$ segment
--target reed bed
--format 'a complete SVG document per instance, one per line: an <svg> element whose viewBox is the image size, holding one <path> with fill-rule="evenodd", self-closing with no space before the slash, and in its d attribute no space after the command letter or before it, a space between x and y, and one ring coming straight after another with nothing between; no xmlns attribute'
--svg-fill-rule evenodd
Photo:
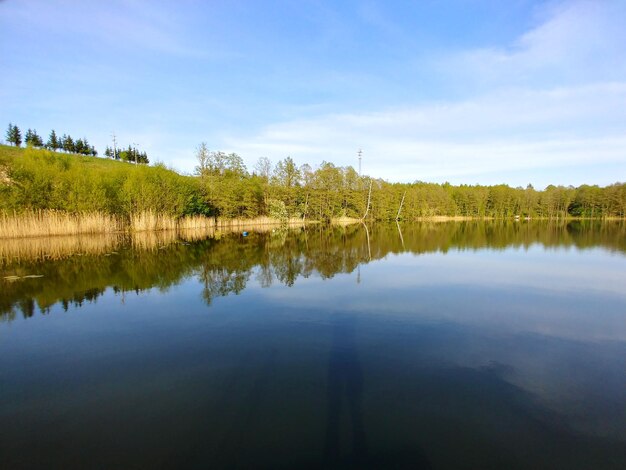
<svg viewBox="0 0 626 470"><path fill-rule="evenodd" d="M117 252L129 246L135 249L150 251L162 249L175 243L199 241L208 238L217 238L230 233L239 233L246 231L261 233L272 231L281 223L274 219L238 219L233 225L224 220L217 226L215 219L199 217L197 219L187 218L177 221L176 229L166 230L119 231L110 233L57 235L53 236L16 236L0 239L0 267L27 262L64 259L75 256L97 255L104 256L116 256ZM293 227L301 225L302 221L298 219L289 226ZM158 221L147 220L157 226Z"/></svg>
<svg viewBox="0 0 626 470"><path fill-rule="evenodd" d="M130 225L129 227L132 232L151 231L174 230L177 228L177 219L165 214L161 214L150 211L144 211L130 215Z"/></svg>
<svg viewBox="0 0 626 470"><path fill-rule="evenodd" d="M114 216L99 212L93 212L77 214L51 210L39 210L9 215L5 213L0 213L0 238L12 238L35 237L62 235L93 234L100 233L112 233L120 231L123 227L122 221Z"/></svg>
<svg viewBox="0 0 626 470"><path fill-rule="evenodd" d="M209 229L214 230L216 226L215 219L211 217L199 216L189 216L181 218L177 221L177 228L180 230L188 230L205 229Z"/></svg>
<svg viewBox="0 0 626 470"><path fill-rule="evenodd" d="M0 213L0 239L17 238L44 237L62 235L98 234L128 232L132 233L158 231L166 231L201 230L208 234L213 233L217 230L224 231L243 229L253 229L263 227L273 227L281 225L294 226L302 226L306 222L299 218L294 218L283 220L267 217L226 219L201 216L190 216L179 218L150 211L136 213L127 218L99 212L80 213L76 214L51 210L41 210L14 214Z"/></svg>

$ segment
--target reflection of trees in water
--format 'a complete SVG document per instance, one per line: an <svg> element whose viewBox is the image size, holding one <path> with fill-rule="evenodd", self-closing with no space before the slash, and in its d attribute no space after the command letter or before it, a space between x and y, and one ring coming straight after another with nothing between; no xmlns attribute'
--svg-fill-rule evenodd
<svg viewBox="0 0 626 470"><path fill-rule="evenodd" d="M615 251L626 252L626 226L625 222L603 223L595 221L580 221L494 222L471 221L452 223L373 224L366 229L360 225L344 227L326 227L317 225L295 230L278 230L268 233L254 233L244 239L236 234L189 243L172 240L169 245L148 249L132 249L127 245L116 245L116 251L103 254L101 250L56 260L12 263L1 267L0 276L38 274L44 277L10 282L1 279L0 314L10 320L17 308L26 318L36 311L25 299L32 299L42 312L59 302L66 307L94 300L110 286L117 292L138 292L155 287L164 290L195 273L204 285L204 298L209 302L216 297L242 292L255 268L255 278L263 288L276 282L292 287L299 277L308 277L315 273L326 279L341 273L351 273L362 263L382 258L391 253L411 252L416 254L481 248L502 249L509 247L528 247L537 243L547 247L571 247L583 248L601 246ZM37 244L37 252L40 260L43 248Z"/></svg>
<svg viewBox="0 0 626 470"><path fill-rule="evenodd" d="M249 276L249 271L232 271L222 267L202 267L200 277L204 285L202 295L203 300L210 306L213 298L220 296L225 296L231 293L237 294L244 290Z"/></svg>

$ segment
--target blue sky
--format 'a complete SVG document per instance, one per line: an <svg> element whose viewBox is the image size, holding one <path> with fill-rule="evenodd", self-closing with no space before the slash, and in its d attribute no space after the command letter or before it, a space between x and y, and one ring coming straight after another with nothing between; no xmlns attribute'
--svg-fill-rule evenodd
<svg viewBox="0 0 626 470"><path fill-rule="evenodd" d="M609 184L626 179L626 1L562 1L332 1L68 1L0 0L0 139L9 121L47 136L50 130L88 138L102 153L114 131L120 144L136 143L152 157L184 173L193 171L195 148L203 141L212 149L239 152L250 169L261 155L275 162L290 155L297 163L316 165L324 161L358 167L357 150L363 148L363 173L393 181L420 181L545 186L549 184Z"/></svg>

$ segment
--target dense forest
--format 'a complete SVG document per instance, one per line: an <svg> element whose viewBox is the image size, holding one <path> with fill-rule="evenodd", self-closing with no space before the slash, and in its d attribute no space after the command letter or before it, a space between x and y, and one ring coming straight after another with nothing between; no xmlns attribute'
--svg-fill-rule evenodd
<svg viewBox="0 0 626 470"><path fill-rule="evenodd" d="M273 164L268 158L261 158L250 172L238 154L211 151L202 143L196 153L198 164L193 175L181 175L163 165L130 165L108 159L59 153L43 149L0 146L0 210L9 213L45 209L60 210L75 213L94 211L123 216L142 211L152 211L176 217L199 215L224 218L269 216L280 219L295 218L324 221L339 217L362 218L366 215L369 220L412 220L424 217L557 218L574 217L597 218L615 217L622 218L626 216L626 183L618 183L605 187L586 185L577 187L549 186L543 190L536 190L530 184L526 187L439 184L423 182L400 184L360 175L353 167L340 167L326 161L315 168L307 164L298 166L290 156Z"/></svg>

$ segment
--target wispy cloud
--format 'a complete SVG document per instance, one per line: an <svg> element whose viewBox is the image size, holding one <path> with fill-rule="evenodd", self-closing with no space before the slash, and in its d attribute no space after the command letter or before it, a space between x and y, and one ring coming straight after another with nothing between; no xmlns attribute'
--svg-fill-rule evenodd
<svg viewBox="0 0 626 470"><path fill-rule="evenodd" d="M77 42L92 41L107 47L113 47L122 51L149 51L188 57L201 57L207 55L206 51L200 50L187 41L185 9L179 9L156 2L150 2L147 7L144 3L127 0L116 0L105 2L75 2L66 0L53 2L38 1L8 2L2 6L5 17L10 17L16 22L41 33L61 35L76 38Z"/></svg>
<svg viewBox="0 0 626 470"><path fill-rule="evenodd" d="M493 47L467 51L450 57L443 61L451 71L458 70L469 80L482 82L488 86L497 86L501 84L560 85L596 81L623 79L626 72L626 57L623 46L626 41L626 30L622 27L626 17L626 2L575 1L557 3L543 9L537 14L545 20L506 47Z"/></svg>
<svg viewBox="0 0 626 470"><path fill-rule="evenodd" d="M582 170L591 165L615 165L626 170L626 53L623 48L626 38L622 26L626 16L624 3L576 2L552 6L543 22L520 37L508 47L471 50L445 58L439 71L448 79L456 74L458 81L478 84L474 94L461 100L432 102L389 107L364 113L331 113L304 120L294 120L270 124L251 135L232 135L224 140L227 146L253 159L265 155L282 158L288 154L302 162L329 160L341 165L356 164L355 153L360 146L366 151L366 173L384 178L408 181L417 180L491 182L494 173L501 175L501 182L520 183L511 176L514 172L525 171L524 178L534 170L567 168L569 178L577 166ZM550 171L540 183L550 183Z"/></svg>
<svg viewBox="0 0 626 470"><path fill-rule="evenodd" d="M366 150L367 173L394 180L452 180L479 181L487 173L577 165L612 163L624 163L626 154L626 83L610 83L587 86L537 91L513 89L496 92L460 102L432 104L360 114L325 115L314 119L281 123L268 126L256 135L229 139L226 145L243 154L255 158L264 155L293 156L303 162L329 160L344 165L355 163L354 154L359 145Z"/></svg>

